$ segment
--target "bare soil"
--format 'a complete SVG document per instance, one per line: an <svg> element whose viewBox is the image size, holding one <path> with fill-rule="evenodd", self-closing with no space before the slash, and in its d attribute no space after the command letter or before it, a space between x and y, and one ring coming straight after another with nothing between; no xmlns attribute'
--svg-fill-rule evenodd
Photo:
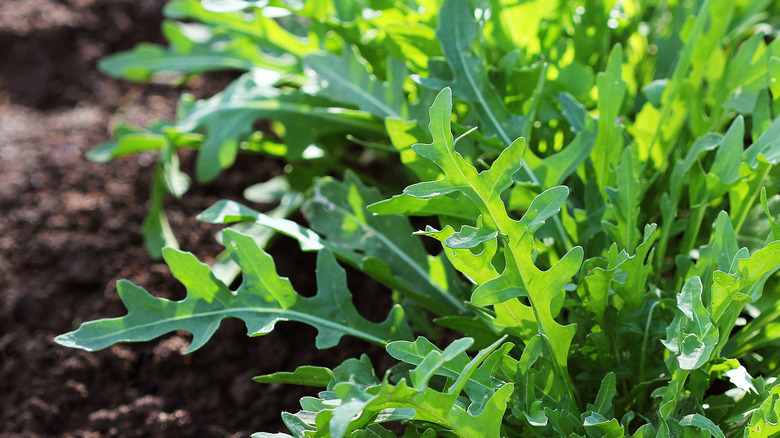
<svg viewBox="0 0 780 438"><path fill-rule="evenodd" d="M125 314L115 290L116 281L125 277L159 296L180 300L185 293L164 264L150 259L143 246L140 225L144 217L155 160L153 153L129 157L105 164L87 162L84 153L108 139L112 127L121 122L142 126L155 118L172 119L179 90L157 85L139 85L105 78L94 67L100 56L130 48L140 41L162 42L159 30L164 0L0 0L0 437L244 437L256 431L283 431L280 411L298 411L298 398L317 389L257 384L250 377L310 364L332 366L366 351L382 360L378 349L345 339L338 348L319 352L314 347L314 330L301 325L282 323L272 335L249 339L241 322L226 320L211 342L192 355L182 356L190 335L180 332L149 343L120 345L95 353L66 349L51 342L56 335L75 329L82 321ZM169 217L182 247L209 262L222 249L213 236L220 228L196 222L195 215L221 198L238 199L244 187L280 174L282 164L263 157L248 157L208 186L195 185L183 200L169 200ZM279 239L270 251L278 257L280 274L289 276L301 293L312 293L314 256L301 254L294 243ZM217 91L227 82L224 74L187 83L188 91L204 97ZM379 305L368 299L358 305L370 315ZM193 169L194 155L182 156L185 169Z"/></svg>

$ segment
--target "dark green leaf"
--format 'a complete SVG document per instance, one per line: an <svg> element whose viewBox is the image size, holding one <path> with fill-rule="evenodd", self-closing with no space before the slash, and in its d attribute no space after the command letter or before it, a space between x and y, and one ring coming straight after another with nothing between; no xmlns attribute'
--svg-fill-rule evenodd
<svg viewBox="0 0 780 438"><path fill-rule="evenodd" d="M153 297L142 289L128 282L120 282L118 286L120 295L129 311L125 317L100 320L84 324L79 330L57 337L56 341L62 345L93 351L105 348L117 342L146 341L175 330L186 330L194 334L188 353L197 350L214 334L222 319L228 317L240 318L246 323L249 335L257 336L269 333L279 320L293 320L307 323L318 329L317 347L324 348L334 347L345 333L378 344L386 344L389 340L409 338L411 334L405 322L402 308L395 307L384 323L378 324L370 323L359 315L351 303L344 271L339 266L330 252L323 250L318 258L318 294L311 298L303 298L295 292L287 279L277 276L272 258L258 247L252 238L227 229L224 233L225 244L231 256L243 269L243 281L237 291L231 291L191 254L169 249L163 254L174 275L187 287L188 296L179 302Z"/></svg>

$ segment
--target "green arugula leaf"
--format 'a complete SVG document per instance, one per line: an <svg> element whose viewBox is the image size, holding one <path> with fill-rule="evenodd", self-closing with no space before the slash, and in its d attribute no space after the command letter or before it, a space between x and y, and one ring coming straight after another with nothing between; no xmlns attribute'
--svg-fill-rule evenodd
<svg viewBox="0 0 780 438"><path fill-rule="evenodd" d="M232 34L249 38L269 51L283 54L280 60L282 66L296 59L300 59L318 48L319 37L313 32L305 36L297 35L284 27L273 17L260 13L256 13L249 15L238 11L229 13L223 12L213 12L204 8L200 0L176 0L166 5L164 12L168 18L182 20L192 20L222 29L226 29Z"/></svg>
<svg viewBox="0 0 780 438"><path fill-rule="evenodd" d="M165 136L161 134L151 133L147 133L128 125L122 124L114 128L113 135L115 139L105 143L87 153L87 157L90 161L97 162L107 162L120 157L148 151L159 151L165 146L166 142Z"/></svg>
<svg viewBox="0 0 780 438"><path fill-rule="evenodd" d="M640 199L640 184L634 173L632 153L630 148L624 148L620 164L616 170L617 187L613 189L609 187L605 189L609 202L609 211L613 213L616 223L606 222L602 224L604 228L619 245L629 253L634 252L639 239L637 229Z"/></svg>
<svg viewBox="0 0 780 438"><path fill-rule="evenodd" d="M253 380L259 383L277 383L301 385L309 386L326 387L330 381L334 378L333 372L328 368L304 365L299 367L294 372L281 372L260 376L253 377Z"/></svg>
<svg viewBox="0 0 780 438"><path fill-rule="evenodd" d="M445 245L444 252L454 267L464 274L470 279L477 284L482 284L487 281L492 279L498 277L499 273L492 265L492 261L497 252L497 241L493 239L489 239L484 242L484 246L479 253L475 253L469 248L463 248L448 246ZM443 243L447 242L456 231L447 225L443 230L439 231L429 226L427 226L425 231L420 231L415 234L424 235L438 240Z"/></svg>
<svg viewBox="0 0 780 438"><path fill-rule="evenodd" d="M662 342L676 359L681 370L694 370L699 368L709 361L718 343L719 332L717 327L713 322L710 314L704 306L702 299L703 286L701 280L697 275L687 281L677 296L677 305L679 310L667 331L667 339Z"/></svg>
<svg viewBox="0 0 780 438"><path fill-rule="evenodd" d="M591 156L596 174L596 180L600 189L604 191L611 182L612 168L616 166L618 162L619 153L623 148L623 128L617 117L626 91L626 83L621 79L622 65L622 47L618 45L611 50L606 71L598 74L597 84L599 92L598 101L599 116L598 123L598 133Z"/></svg>
<svg viewBox="0 0 780 438"><path fill-rule="evenodd" d="M359 315L352 304L346 286L345 274L329 251L319 252L317 273L319 293L313 298L303 298L295 292L287 279L279 277L275 272L275 266L270 256L259 248L251 237L227 229L223 234L226 246L231 256L243 269L243 281L237 291L231 291L191 254L167 248L163 254L173 273L188 289L188 297L178 302L153 297L139 287L127 282L120 282L117 288L129 311L125 317L100 320L84 324L76 331L57 337L56 341L62 345L93 351L105 348L117 342L146 341L175 330L187 330L193 334L193 340L187 352L195 351L208 341L225 317L235 317L245 321L249 335L256 336L272 332L277 320L293 320L309 324L318 329L317 348L329 348L335 346L343 335L349 335L382 345L391 340L409 338L411 334L400 307L394 307L387 319L381 324L370 323Z"/></svg>
<svg viewBox="0 0 780 438"><path fill-rule="evenodd" d="M713 163L707 176L707 185L711 192L719 193L722 195L726 191L714 190L718 183L728 186L732 185L739 177L740 155L743 149L744 127L744 117L738 116L731 125L725 135L722 144L718 149Z"/></svg>
<svg viewBox="0 0 780 438"><path fill-rule="evenodd" d="M444 0L440 10L440 15L449 19L439 21L439 25L436 30L436 36L440 43L445 57L452 70L453 79L450 85L460 98L468 101L473 105L486 131L492 135L496 135L503 144L508 145L516 138L524 134L530 121L510 113L500 96L488 79L485 67L479 59L468 55L476 37L477 23L468 0Z"/></svg>
<svg viewBox="0 0 780 438"><path fill-rule="evenodd" d="M452 196L429 198L418 198L405 194L401 194L385 200L369 205L369 211L375 214L380 215L400 214L406 216L429 216L438 214L465 220L470 220L479 215L479 211L465 197L456 195Z"/></svg>
<svg viewBox="0 0 780 438"><path fill-rule="evenodd" d="M609 294L612 287L612 282L622 265L629 260L628 254L623 250L618 253L617 244L613 244L608 251L608 256L606 260L602 260L590 259L585 262L586 272L591 272L584 279L584 283L585 289L582 294L584 305L595 314L597 322L603 327L605 326L605 313L609 303ZM598 266L596 263L603 265L603 261L607 261L606 266Z"/></svg>
<svg viewBox="0 0 780 438"><path fill-rule="evenodd" d="M403 81L406 75L402 64L400 71L396 71L392 78L393 82L388 84L379 80L370 74L355 50L345 50L341 58L325 53L307 55L304 59L305 66L313 70L317 85L322 88L316 93L340 102L345 102L383 119L389 117L405 119L407 111L404 104Z"/></svg>
<svg viewBox="0 0 780 438"><path fill-rule="evenodd" d="M284 136L287 147L287 158L293 160L299 157L305 149L320 136L337 133L368 134L382 134L381 126L373 122L367 114L348 110L335 111L307 103L305 99L281 96L277 97L268 96L269 90L262 86L262 82L250 75L244 75L225 90L209 99L195 103L177 124L176 129L185 133L203 129L209 134L201 147L197 163L196 174L199 181L209 181L216 177L221 170L233 164L241 142L253 131L253 123L260 118L271 118L289 126ZM289 129L305 120L307 129Z"/></svg>
<svg viewBox="0 0 780 438"><path fill-rule="evenodd" d="M137 82L144 82L162 73L195 74L217 70L228 70L249 71L257 68L270 66L279 63L270 59L248 40L235 40L227 45L218 41L207 41L195 45L186 35L189 30L185 25L166 22L163 26L163 32L172 45L167 49L158 45L141 43L130 51L120 53L101 59L98 65L101 72L111 77L128 79ZM189 43L176 45L172 43L183 40Z"/></svg>
<svg viewBox="0 0 780 438"><path fill-rule="evenodd" d="M780 423L777 422L780 415L780 386L774 386L766 398L762 402L760 406L751 416L747 427L744 436L748 438L768 438L777 434L780 430Z"/></svg>
<svg viewBox="0 0 780 438"><path fill-rule="evenodd" d="M388 117L385 121L385 127L392 144L399 152L401 161L404 165L421 179L436 179L440 174L439 169L427 160L423 159L413 151L412 146L417 143L427 140L428 134L422 126L414 121L406 121Z"/></svg>
<svg viewBox="0 0 780 438"><path fill-rule="evenodd" d="M313 195L304 206L304 212L314 231L326 237L336 253L349 258L354 265L362 268L365 272L405 293L427 308L441 315L461 312L465 309L454 273L442 262L442 258L428 256L420 240L414 236L407 219L400 216L374 216L366 207L381 199L382 195L376 190L363 185L353 173L347 173L343 184L325 177L313 189ZM443 273L445 278L437 277L436 271Z"/></svg>
<svg viewBox="0 0 780 438"><path fill-rule="evenodd" d="M723 431L710 419L700 414L691 414L684 417L679 421L682 426L692 426L704 431L709 432L713 437L720 438L725 438Z"/></svg>
<svg viewBox="0 0 780 438"><path fill-rule="evenodd" d="M504 273L478 286L472 296L472 305L483 306L501 303L521 295L523 291L517 285L525 285L539 332L548 342L561 372L565 374L569 346L576 330L572 324L565 327L555 321L563 299L563 285L579 270L583 256L582 248L576 246L548 271L540 271L532 261L533 234L550 218L558 213L568 194L568 188L561 187L549 189L534 199L520 222L510 219L500 195L512 184L511 177L520 167L524 143L521 139L515 142L496 159L489 170L479 173L456 152L450 129L451 91L445 88L437 97L430 111L430 130L434 141L430 144L417 144L414 148L419 154L434 161L444 172L445 177L437 181L423 182L407 187L403 192L414 197L429 198L458 191L474 203L483 216L483 227L494 230L510 239L504 253L507 263ZM514 301L510 306L525 306ZM518 320L518 326L525 324Z"/></svg>
<svg viewBox="0 0 780 438"><path fill-rule="evenodd" d="M589 404L589 410L590 410L603 416L611 415L609 413L613 411L612 402L616 393L616 378L613 372L606 373L606 375L599 388L596 398L595 404L591 406Z"/></svg>
<svg viewBox="0 0 780 438"><path fill-rule="evenodd" d="M617 419L608 420L600 414L595 412L585 418L584 425L589 437L600 437L619 438L625 436L624 428L620 425Z"/></svg>
<svg viewBox="0 0 780 438"><path fill-rule="evenodd" d="M427 25L420 23L406 23L391 23L384 29L387 33L388 50L390 54L397 58L405 61L412 71L421 74L427 70L428 66L428 60L434 57L442 55L441 50L435 35L435 30Z"/></svg>
<svg viewBox="0 0 780 438"><path fill-rule="evenodd" d="M662 95L660 112L653 110L651 105L645 105L642 116L649 117L652 121L648 120L652 134L640 143L639 156L643 161L649 158L660 171L666 170L667 159L674 149L674 145L691 109L696 108L695 93L690 90L699 90L702 85L705 71L712 53L719 44L726 32L734 10L734 3L727 0L706 0L700 4L696 16L689 16L685 24L685 33L680 36L685 43L669 80ZM704 134L706 127L699 127L695 133L697 137ZM696 113L694 120L703 119L703 114ZM725 85L717 90L727 89Z"/></svg>
<svg viewBox="0 0 780 438"><path fill-rule="evenodd" d="M617 294L626 304L626 311L632 311L640 307L643 298L647 296L647 281L653 264L654 250L653 245L658 236L658 228L656 224L646 224L644 230L642 243L637 248L635 254L622 264L620 269L627 273L631 273L624 283L612 283Z"/></svg>
<svg viewBox="0 0 780 438"><path fill-rule="evenodd" d="M436 367L435 374L446 377L454 381L458 379L461 370L468 365L469 360L464 350L452 350L448 353L441 350L425 338L419 337L413 342L403 341L395 341L386 346L387 352L394 358L417 367L425 361L440 360L444 361L440 366ZM492 393L493 384L492 379L498 367L508 377L513 376L518 366L517 361L505 354L513 345L508 343L496 351L491 357L495 363L490 372L471 377L464 387L464 389L472 400L476 400L488 393ZM470 347L472 343L467 343L466 348ZM415 378L417 373L409 377Z"/></svg>
<svg viewBox="0 0 780 438"><path fill-rule="evenodd" d="M761 188L760 201L769 223L771 232L771 236L767 239L771 238L772 241L776 240L780 240L780 224L777 223L772 215L769 207L765 188Z"/></svg>
<svg viewBox="0 0 780 438"><path fill-rule="evenodd" d="M742 160L749 165L751 169L757 169L759 161L775 165L780 161L780 141L777 140L780 135L780 119L776 119L765 132L764 131L758 139L742 153Z"/></svg>

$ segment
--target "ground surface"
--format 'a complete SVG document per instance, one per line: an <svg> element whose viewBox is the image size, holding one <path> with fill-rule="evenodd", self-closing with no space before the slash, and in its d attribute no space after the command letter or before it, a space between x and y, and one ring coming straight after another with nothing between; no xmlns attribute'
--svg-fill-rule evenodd
<svg viewBox="0 0 780 438"><path fill-rule="evenodd" d="M134 156L104 165L85 161L84 153L109 138L110 127L120 122L142 125L156 118L172 118L178 91L162 86L135 85L102 77L94 65L100 56L129 48L141 41L160 41L159 28L163 0L0 0L0 132L0 436L5 437L157 437L205 437L246 436L255 431L281 431L280 411L297 409L298 397L316 390L255 384L251 376L294 368L304 363L332 366L367 349L362 343L345 341L336 349L317 353L313 344L314 331L304 326L282 324L275 333L262 338L248 339L241 322L226 321L210 343L189 357L180 354L188 344L188 334L175 334L150 343L117 346L94 354L55 346L53 336L73 329L81 321L125 314L115 290L115 282L124 277L159 295L178 300L185 294L163 263L152 261L144 250L140 230L154 165L154 155ZM213 239L217 228L196 222L194 216L220 198L240 199L242 188L280 173L279 163L252 156L208 186L194 186L182 202L170 201L169 216L182 247L207 261L222 249ZM300 254L293 243L280 241L271 250L281 259L279 269L303 292L314 284L299 268L313 265L313 256ZM225 77L189 83L194 94L206 97L220 88ZM184 156L184 167L192 169L193 156Z"/></svg>

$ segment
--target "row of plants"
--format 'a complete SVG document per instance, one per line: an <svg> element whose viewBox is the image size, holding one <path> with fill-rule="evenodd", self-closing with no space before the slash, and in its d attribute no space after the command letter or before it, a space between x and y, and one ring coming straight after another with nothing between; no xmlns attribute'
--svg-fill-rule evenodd
<svg viewBox="0 0 780 438"><path fill-rule="evenodd" d="M254 378L257 382L308 385L322 390L301 400L301 411L281 414L290 433L256 433L255 437L526 437L767 437L779 434L780 286L774 274L780 267L780 213L776 165L780 159L780 5L769 0L321 0L174 0L165 7L167 46L144 44L101 61L105 74L135 81L164 81L178 86L207 71L234 70L241 74L223 91L203 101L182 93L175 121L162 121L143 128L119 125L114 140L89 153L92 160L105 161L147 151L159 151L144 233L150 255L163 257L188 294L181 302L157 298L128 281L116 285L128 315L90 322L55 339L61 345L93 351L121 342L147 341L178 329L193 333L189 353L207 343L225 317L242 318L251 337L270 333L278 321L299 321L317 328L316 347L334 348L344 335L382 346L398 364L379 376L366 355L331 369L311 365ZM228 225L220 235L225 251L211 267L179 249L163 208L168 196L185 197L191 178L180 169L179 153L197 149L196 180L206 183L228 169L241 154L258 154L285 160L285 174L246 189L246 200L279 205L263 214L235 201L221 201L199 215L198 220ZM302 251L317 251L317 295L300 294L277 270L267 248L274 234L297 240ZM352 303L344 265L359 270L391 290L394 306L382 323L363 318ZM428 251L423 241L433 239L441 249Z"/></svg>

